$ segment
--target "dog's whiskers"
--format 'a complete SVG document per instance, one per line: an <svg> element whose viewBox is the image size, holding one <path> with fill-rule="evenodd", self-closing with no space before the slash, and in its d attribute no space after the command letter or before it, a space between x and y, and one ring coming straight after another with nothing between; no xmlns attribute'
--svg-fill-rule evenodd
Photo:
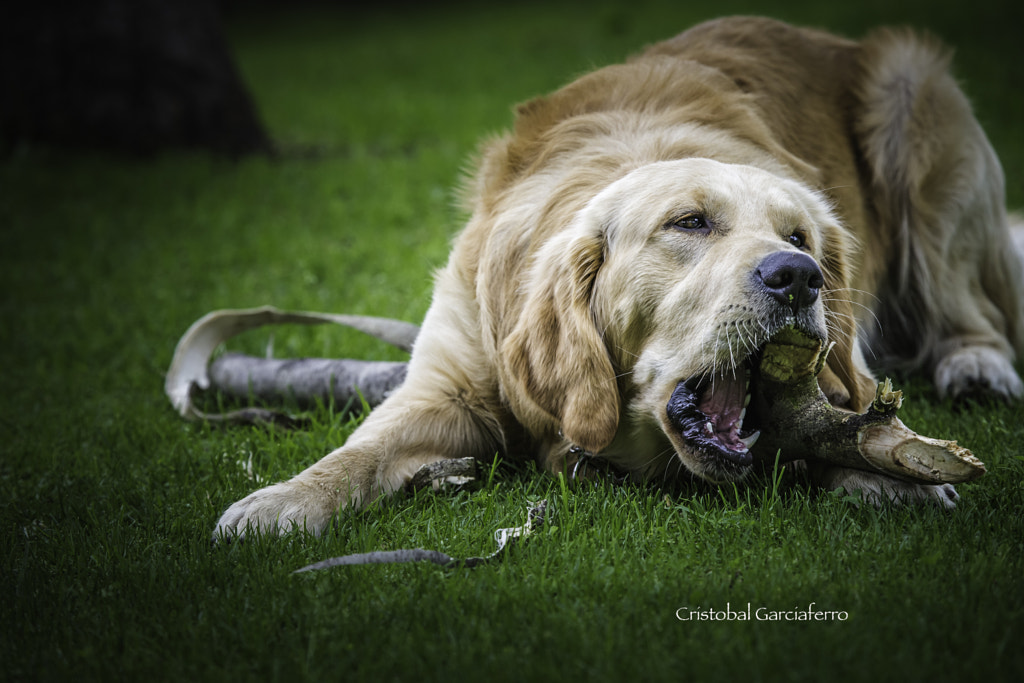
<svg viewBox="0 0 1024 683"><path fill-rule="evenodd" d="M641 464L641 471L649 473L649 479L654 479L654 475L657 471L657 466L661 461L665 461L662 470L662 482L671 481L669 471L674 464L678 469L682 464L673 447L668 447L653 455Z"/></svg>
<svg viewBox="0 0 1024 683"><path fill-rule="evenodd" d="M626 355L633 357L635 360L640 358L639 354L633 352L626 349L619 345L615 345L615 349L620 352Z"/></svg>
<svg viewBox="0 0 1024 683"><path fill-rule="evenodd" d="M706 358L707 370L705 374L710 376L713 391L716 378L731 373L732 378L737 379L741 368L745 360L759 349L771 336L772 328L763 320L754 316L731 319L721 322L715 327L713 335L706 336L701 343L701 355Z"/></svg>
<svg viewBox="0 0 1024 683"><path fill-rule="evenodd" d="M827 295L838 292L845 292L858 294L880 303L880 298L876 294L869 291L850 287L846 287L842 288L834 288L827 291Z"/></svg>
<svg viewBox="0 0 1024 683"><path fill-rule="evenodd" d="M825 298L829 301L839 303L845 303L862 310L873 319L876 325L880 326L881 324L875 312L871 307L852 298L834 296L837 291L847 291L857 293L861 293L876 301L879 301L878 297L864 291L848 288L844 288L837 290L832 290L826 293ZM841 315L827 307L826 314ZM856 321L856 316L851 315L851 320Z"/></svg>
<svg viewBox="0 0 1024 683"><path fill-rule="evenodd" d="M672 481L676 478L683 467L682 462L676 455L674 451L670 449L667 449L658 455L661 457L670 454L666 461L662 477L663 482L667 482ZM671 475L670 470L675 465L675 473Z"/></svg>
<svg viewBox="0 0 1024 683"><path fill-rule="evenodd" d="M729 353L731 370L732 368L734 379L735 375L736 364L735 357L733 353L732 344L733 339L731 335L727 335L727 344Z"/></svg>

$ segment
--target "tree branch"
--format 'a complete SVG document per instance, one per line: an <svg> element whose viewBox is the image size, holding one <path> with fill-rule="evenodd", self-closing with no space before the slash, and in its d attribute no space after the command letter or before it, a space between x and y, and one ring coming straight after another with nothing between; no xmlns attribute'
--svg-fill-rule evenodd
<svg viewBox="0 0 1024 683"><path fill-rule="evenodd" d="M756 406L762 433L755 447L755 456L773 459L780 450L784 459L813 459L853 468L879 472L906 481L929 484L958 483L975 479L985 473L985 465L969 451L954 442L922 436L908 428L895 414L902 403L902 392L894 390L888 379L879 384L872 405L861 415L832 406L818 387L817 375L823 367L827 351L821 343L792 328L787 328L764 349L760 369L760 397Z"/></svg>
<svg viewBox="0 0 1024 683"><path fill-rule="evenodd" d="M278 402L287 397L293 398L301 405L330 400L341 406L351 403L361 405L360 397L373 407L379 404L405 380L407 367L407 362L366 361L347 359L306 358L300 359L267 359L229 352L215 359L207 370L212 386L222 393L241 399L254 398L264 402Z"/></svg>

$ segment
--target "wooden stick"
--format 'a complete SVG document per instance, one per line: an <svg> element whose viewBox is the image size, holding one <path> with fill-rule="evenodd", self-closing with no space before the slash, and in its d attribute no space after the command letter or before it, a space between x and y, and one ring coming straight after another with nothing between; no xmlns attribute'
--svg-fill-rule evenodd
<svg viewBox="0 0 1024 683"><path fill-rule="evenodd" d="M865 413L859 414L832 407L818 386L817 375L823 367L827 351L821 343L792 328L787 328L764 349L760 369L760 397L757 404L761 434L753 452L758 459L773 460L780 450L784 460L815 459L843 466L882 473L906 481L929 484L958 483L975 479L985 473L985 465L969 451L954 442L922 436L909 429L896 415L902 401L902 392L894 390L888 379L879 384L874 401Z"/></svg>
<svg viewBox="0 0 1024 683"><path fill-rule="evenodd" d="M305 358L301 359L267 359L229 352L215 359L207 370L212 387L225 394L242 399L254 398L264 402L276 403L287 397L293 398L302 406L320 400L325 401L333 399L337 405L344 406L351 403L358 408L361 404L360 395L372 408L379 404L405 380L407 368L407 362L366 361L347 359Z"/></svg>

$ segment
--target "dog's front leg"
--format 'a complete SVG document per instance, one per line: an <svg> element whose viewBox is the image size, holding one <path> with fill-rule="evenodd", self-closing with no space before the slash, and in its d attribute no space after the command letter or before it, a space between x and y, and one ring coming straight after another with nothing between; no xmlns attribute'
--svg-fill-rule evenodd
<svg viewBox="0 0 1024 683"><path fill-rule="evenodd" d="M960 497L952 484L931 485L906 482L882 474L817 462L808 462L807 465L812 483L825 490L835 490L842 489L849 493L859 492L864 501L878 507L886 503L901 504L931 503L945 509L954 509Z"/></svg>
<svg viewBox="0 0 1024 683"><path fill-rule="evenodd" d="M314 465L291 479L258 490L230 506L222 515L214 532L214 541L243 537L250 533L284 533L293 528L304 528L314 533L319 533L338 509L350 504L357 504L368 479L366 471L358 471L360 461L371 459L368 454L344 447L329 454Z"/></svg>
<svg viewBox="0 0 1024 683"><path fill-rule="evenodd" d="M217 523L214 539L241 537L250 532L285 533L296 527L317 534L325 529L333 515L344 507L361 507L382 496L388 496L402 487L422 465L448 458L493 456L501 439L481 402L472 400L465 391L454 392L442 390L435 382L411 379L373 411L344 445L291 479L256 491L228 508Z"/></svg>

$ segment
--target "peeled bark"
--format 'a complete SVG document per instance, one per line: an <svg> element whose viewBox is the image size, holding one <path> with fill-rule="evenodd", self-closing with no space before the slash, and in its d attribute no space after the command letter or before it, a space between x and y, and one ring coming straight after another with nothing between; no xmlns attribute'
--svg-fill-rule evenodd
<svg viewBox="0 0 1024 683"><path fill-rule="evenodd" d="M480 464L474 457L442 460L422 466L405 485L406 491L414 491L430 487L436 490L446 485L462 486L470 483L477 479L480 469Z"/></svg>
<svg viewBox="0 0 1024 683"><path fill-rule="evenodd" d="M458 559L438 551L417 548L413 549L388 551L379 551L336 557L305 566L293 572L295 574L342 566L420 562L426 561L448 568L472 568L503 558L511 546L542 529L549 515L547 499L543 499L528 507L526 524L519 527L497 529L492 536L499 547L489 555ZM437 462L441 469L450 468L461 469L460 460Z"/></svg>
<svg viewBox="0 0 1024 683"><path fill-rule="evenodd" d="M760 400L758 407L762 435L756 446L755 455L771 459L780 450L784 459L813 459L853 468L879 472L906 481L928 484L958 483L975 479L985 473L985 465L969 451L954 442L922 436L909 429L896 415L902 401L902 392L893 389L888 378L878 385L875 398L866 412L859 414L833 407L818 387L817 375L823 367L828 351L822 343L792 328L786 328L764 349L760 367Z"/></svg>

